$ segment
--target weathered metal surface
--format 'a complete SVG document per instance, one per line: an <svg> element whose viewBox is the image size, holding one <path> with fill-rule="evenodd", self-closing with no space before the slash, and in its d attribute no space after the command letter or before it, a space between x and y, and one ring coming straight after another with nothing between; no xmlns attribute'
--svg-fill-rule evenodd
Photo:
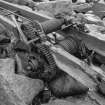
<svg viewBox="0 0 105 105"><path fill-rule="evenodd" d="M57 49L54 53L53 51L54 55L54 57L57 64L60 69L66 72L74 78L79 81L83 84L91 89L94 89L96 85L96 84L87 74L83 72L81 67L76 64L74 64L76 63L71 60L73 59L69 56L72 56L68 54L69 55L68 58L64 56L59 53L61 52L57 52L56 54ZM62 49L62 53L65 53L63 51ZM54 51L53 48L52 50ZM69 57L71 58L70 60ZM79 61L75 61L77 62Z"/></svg>
<svg viewBox="0 0 105 105"><path fill-rule="evenodd" d="M59 49L54 48L56 47L51 47L51 49L53 52L54 57L57 64L59 68L60 68L64 71L66 72L77 80L84 84L85 86L89 87L90 90L89 95L92 99L96 101L99 105L104 105L105 102L103 97L99 96L94 90L96 86L96 82L94 80L97 74L99 74L103 77L105 77L105 75L103 71L101 69L94 66L90 66L86 64L82 61L71 55L59 48ZM40 22L45 21L51 19L40 15L35 12L29 11L25 10L19 6L15 6L11 4L6 3L8 10L9 8L12 12L13 11L16 9L16 10L20 10L23 16L25 16L27 18L34 20L34 19L40 21ZM4 8L5 8L3 2L0 1L0 6ZM13 27L15 25L7 24L11 26L9 27ZM61 33L65 34L64 32L60 31L57 33ZM12 24L15 24L12 22L11 20ZM41 19L39 18L40 16L41 18ZM0 19L3 20L3 18ZM31 14L30 16L28 15Z"/></svg>
<svg viewBox="0 0 105 105"><path fill-rule="evenodd" d="M64 57L67 55L63 54L63 52L59 50L57 50L58 52L58 57L55 58L56 62L57 62L58 66L59 67L64 71L68 73L70 73L68 74L74 77L74 78L81 82L86 86L92 89L95 85L95 83L84 73L80 70L78 69L80 68L73 68L74 70L71 69L72 65L68 65L67 61L68 62L71 64L72 59L70 59L66 61L64 61L65 63L66 64L62 64L63 60L65 59L61 59L62 61L62 62L59 60L59 56L66 58ZM12 27L11 28L15 26L15 24L12 20L11 23L13 24L8 24L8 27ZM54 52L55 52L57 51L52 48L50 49ZM77 72L80 73L81 76L78 75ZM3 17L2 20L4 20ZM53 54L56 55L56 53ZM68 54L69 56L71 55L69 54ZM64 65L64 67L62 66Z"/></svg>
<svg viewBox="0 0 105 105"><path fill-rule="evenodd" d="M105 99L104 97L100 95L96 92L96 88L97 82L93 80L97 80L96 79L97 74L99 74L103 77L105 77L105 73L102 71L103 70L94 66L90 66L88 65L84 62L75 57L61 49L57 50L57 49L53 47L54 55L56 62L59 68L60 68L64 71L68 73L68 74L72 76L76 79L82 83L86 86L89 87L90 90L88 94L91 99L95 102L99 104L97 105L104 105L105 101L104 99ZM60 53L61 52L63 53Z"/></svg>
<svg viewBox="0 0 105 105"><path fill-rule="evenodd" d="M4 8L8 10L14 11L15 12L19 12L19 14L21 14L23 16L33 20L37 20L41 22L51 19L52 19L52 18L45 15L43 15L35 11L33 11L29 9L24 8L21 6L20 6L6 2L2 0L0 0L0 7Z"/></svg>
<svg viewBox="0 0 105 105"><path fill-rule="evenodd" d="M89 79L89 77L84 73L80 69L78 73L81 72L80 74L81 74L81 77L78 77L79 75L77 75L76 71L75 72L74 71L72 71L72 68L71 71L72 73L70 73L70 70L68 70L71 67L69 65L65 64L65 67L64 68L63 67L61 67L62 64L61 63L59 59L58 61L56 60L58 62L57 64L59 64L58 66L59 66L60 68L63 68L65 72L65 71L74 77L73 77L77 79L78 78L79 81L88 86L89 88L93 88L94 85L93 86L94 82L92 82L92 80ZM80 61L78 62L77 58L76 60L73 59L72 58L68 60L70 64L70 62L72 61L74 62L80 66L82 65L79 63ZM58 54L60 54L63 57L67 56L65 54L64 55L62 51L58 50ZM8 27L12 27L15 26L14 22L11 21L11 24L8 24ZM69 58L70 54L67 54L69 56L65 58ZM85 79L87 77L88 79ZM4 19L2 18L3 21ZM90 85L89 87L88 85ZM58 58L55 58L58 59ZM9 25L11 25L9 26ZM54 51L53 49L52 49ZM65 67L67 67L65 68ZM74 72L74 74L73 73ZM76 74L74 75L74 74ZM83 79L83 78L85 78ZM89 82L91 82L89 83ZM56 51L55 51L56 52ZM69 60L70 60L70 61ZM76 61L76 62L75 62ZM65 62L66 63L66 62ZM59 63L60 63L60 64ZM79 63L79 64L78 63ZM67 68L68 68L68 69ZM89 81L88 80L89 80Z"/></svg>
<svg viewBox="0 0 105 105"><path fill-rule="evenodd" d="M81 81L82 80L83 83L83 78L84 78L85 84L88 84L89 85L89 83L86 82L85 80L86 80L84 77L87 75L83 76L85 74L81 75L81 77L79 77L79 78L81 78L81 79L77 79ZM67 56L63 54L63 52L61 51L58 52L61 56L64 56L64 57ZM15 26L14 22L11 21L10 27L12 27ZM91 84L94 84L94 83L90 83L91 86L88 87L91 87L92 85ZM78 74L75 74L74 78ZM75 62L75 61L78 62L77 60L73 60ZM69 58L70 54L68 55L68 58ZM69 59L70 61L72 61L72 59ZM70 75L72 75L72 73L69 73ZM59 65L59 67L63 68ZM58 62L61 62L58 60ZM81 64L79 64L79 67ZM70 67L67 67L67 68L70 68ZM4 19L2 18L3 21ZM67 70L65 69L64 71ZM66 72L68 72L68 70ZM76 78L78 78L77 76ZM13 24L13 26L12 25ZM77 73L75 72L75 73ZM11 7L11 6L10 6ZM27 17L27 16L26 17ZM43 18L43 17L42 17ZM45 21L45 20L44 20ZM9 27L9 26L8 26ZM53 49L52 49L53 50ZM56 60L57 61L57 60ZM66 62L65 62L66 63ZM78 64L78 63L77 63ZM66 65L67 66L67 65ZM82 72L82 71L81 71ZM83 78L82 77L83 77ZM87 79L88 80L88 79ZM90 81L91 82L91 81Z"/></svg>
<svg viewBox="0 0 105 105"><path fill-rule="evenodd" d="M54 19L45 15L43 15L35 11L29 10L27 8L27 10L23 8L20 6L9 3L4 1L0 1L0 7L13 11L17 12L15 11L17 11L23 16L27 18L32 20L36 20L40 22L43 22L50 19ZM79 35L78 33L79 37L83 38L81 37L83 37L87 44L87 47L88 45L90 49L93 49L97 52L103 55L104 57L105 55L105 50L104 52L105 47L103 46L105 42L104 41L99 39L96 37L89 34L79 33L78 31ZM65 32L61 31L58 31L56 32L62 35L65 35ZM66 33L68 35L74 31L70 30L70 32ZM99 47L102 46L104 47ZM96 42L98 43L95 43Z"/></svg>

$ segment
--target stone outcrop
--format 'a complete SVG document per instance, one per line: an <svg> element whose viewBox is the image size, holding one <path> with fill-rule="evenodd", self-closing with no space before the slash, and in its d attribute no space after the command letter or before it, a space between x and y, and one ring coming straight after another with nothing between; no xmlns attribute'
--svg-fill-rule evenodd
<svg viewBox="0 0 105 105"><path fill-rule="evenodd" d="M14 60L12 59L3 59L5 60L0 60L0 105L25 105L30 104L33 99L44 87L43 81L36 79L31 79L22 75L15 74L14 71ZM9 104L6 104L7 103Z"/></svg>

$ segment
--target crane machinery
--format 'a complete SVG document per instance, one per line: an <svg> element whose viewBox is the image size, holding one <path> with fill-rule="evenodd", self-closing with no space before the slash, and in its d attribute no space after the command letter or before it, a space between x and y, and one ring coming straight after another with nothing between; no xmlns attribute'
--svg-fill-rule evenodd
<svg viewBox="0 0 105 105"><path fill-rule="evenodd" d="M57 90L55 88L60 79L60 77L56 79L54 79L55 74L59 75L61 73L62 76L62 72L57 71L58 68L63 71L64 75L63 76L64 79L66 74L67 77L67 74L74 78L81 83L81 86L77 86L82 88L75 93L79 93L77 94L83 93L88 91L89 96L101 105L104 105L105 102L103 97L99 96L96 91L96 90L101 88L101 93L105 94L102 90L102 86L104 86L105 74L104 68L105 62L105 48L104 43L105 45L104 31L105 33L104 27L105 27L101 19L93 15L77 13L67 17L54 18L43 15L35 11L26 10L20 6L16 5L0 0L0 23L1 23L9 30L13 32L14 36L9 45L12 45L13 52L17 54L16 55L15 57L17 61L21 60L21 63L17 63L16 65L21 65L19 66L24 68L24 70L22 71L16 70L16 72L21 74L21 73L32 78L38 78L43 79L46 83L46 80L49 84L50 88L55 95L59 97L65 94L65 97L67 94L68 96L68 91L67 91L63 93L63 89L59 90L59 86ZM70 94L74 95L73 91L69 93ZM64 90L69 90L69 88L64 88ZM52 81L51 83L49 82ZM79 91L81 90L82 92Z"/></svg>

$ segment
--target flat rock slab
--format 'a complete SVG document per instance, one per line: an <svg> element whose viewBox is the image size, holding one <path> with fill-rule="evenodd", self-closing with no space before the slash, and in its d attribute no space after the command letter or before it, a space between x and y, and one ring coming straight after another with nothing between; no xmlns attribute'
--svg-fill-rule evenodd
<svg viewBox="0 0 105 105"><path fill-rule="evenodd" d="M5 80L4 79L1 75L0 77L0 105L26 105L20 98L19 100L19 96L18 98L15 93L13 91L13 89L12 91L7 81Z"/></svg>
<svg viewBox="0 0 105 105"><path fill-rule="evenodd" d="M13 59L3 59L3 60L0 60L0 88L3 88L0 90L0 93L1 93L0 95L1 97L0 98L2 97L2 95L1 94L2 94L2 91L1 90L3 89L4 92L3 92L3 97L5 97L6 96L5 100L3 101L0 100L0 101L5 103L5 100L7 101L10 97L13 97L14 99L11 99L12 101L9 100L11 102L13 101L13 105L25 105L25 104L30 104L33 98L34 98L36 95L38 95L38 94L40 91L43 90L44 87L43 81L40 80L38 79L32 79L22 75L19 75L14 73L14 60ZM17 104L15 104L15 101L12 100L15 100L18 101L18 100L22 102L22 104L20 104L17 102ZM0 104L0 105L9 105L9 104ZM11 94L9 94L10 92ZM16 98L14 96L16 96ZM10 105L12 105L11 103ZM9 84L7 85L7 84ZM23 104L23 103L25 103ZM12 93L11 92L12 92ZM8 98L9 97L9 98Z"/></svg>

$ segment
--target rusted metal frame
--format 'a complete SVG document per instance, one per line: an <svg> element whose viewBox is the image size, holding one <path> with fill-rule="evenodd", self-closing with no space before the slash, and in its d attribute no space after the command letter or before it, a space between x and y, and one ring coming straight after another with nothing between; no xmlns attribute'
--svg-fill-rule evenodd
<svg viewBox="0 0 105 105"><path fill-rule="evenodd" d="M90 91L88 92L88 96L100 105L104 105L105 103L105 99L98 94L97 94L96 90L97 82L92 80L96 80L97 74L100 74L104 79L105 77L105 73L99 68L95 66L91 65L90 66L86 63L84 62L72 55L63 50L64 49L52 47L51 50L52 48L53 53L56 63L58 66L60 68L67 73L77 80L81 82L83 84L88 87ZM60 57L61 59L58 58L59 54L60 55L62 56ZM82 73L81 71L84 71L83 74ZM82 68L77 67L80 66ZM93 77L91 78L89 78L91 76ZM83 75L85 74L86 73L87 75ZM65 60L62 59L66 58L65 59ZM74 68L72 67L73 65L74 67ZM78 66L76 66L77 64ZM88 76L86 76L89 75L89 77Z"/></svg>
<svg viewBox="0 0 105 105"><path fill-rule="evenodd" d="M90 80L86 83L85 84L85 80L81 80L84 79L77 74L77 76L75 72L74 74L73 71L71 69L70 65L67 65L66 62L63 62L64 66L63 64L62 66L61 59L59 60L56 55L57 52L58 55L62 55L60 56L65 57L68 62L73 62L78 65L82 68L83 68L84 71L91 75L92 75L92 71L94 75L95 72L102 75L103 77L104 75L104 73L101 69L94 66L90 66L85 63L77 58L73 56L65 51L61 50L63 49L58 49L53 46L52 48L51 46L51 50L53 51L54 58L59 68L60 68L64 71L68 73L68 74L72 76L76 79L82 83L86 86L90 88L94 88L95 83L91 80ZM45 21L50 19L48 18L46 18L38 14L35 13L37 12L32 13L32 11L30 16L30 12L31 11L27 12L25 9L25 13L26 11L27 13L24 14L24 10L22 8L22 12L21 12L23 16L27 17L28 18L32 17L30 18L33 20L39 20L40 22ZM93 90L93 98L100 102L100 96L96 95L94 95L95 94L96 94ZM21 10L21 9L19 9L14 6L14 9L12 8L13 6L12 4L12 7L9 5L10 6L9 9L7 5L7 9L12 10L12 11L15 10ZM104 105L105 101L104 103L104 98L103 100L102 98L103 102L102 101L100 105ZM1 5L1 0L0 2L0 6L3 5L3 1ZM91 93L90 91L90 96L92 96ZM5 4L3 7L5 8ZM38 18L41 17L41 19ZM13 26L11 25L10 25L11 27ZM78 67L77 71L79 69ZM99 97L98 99L96 98ZM90 86L89 84L90 82ZM75 70L76 72L76 69ZM81 70L80 71L81 73ZM87 80L87 77L86 78Z"/></svg>
<svg viewBox="0 0 105 105"><path fill-rule="evenodd" d="M92 89L97 85L93 82L95 81L91 81L93 80L89 78L86 74L81 71L81 69L77 68L78 69L74 68L72 69L71 65L69 65L66 64L66 62L63 62L63 66L61 60L62 59L58 59L57 56L60 55L63 57L65 57L68 63L69 64L70 63L71 64L71 61L73 61L77 64L81 66L80 64L82 63L78 61L81 61L70 54L66 52L61 49L60 50L53 46L52 48L51 46L51 50L54 52L53 55L55 60L59 68L60 68L65 72L66 72L71 76L83 84L91 89ZM14 27L15 25L12 21L8 23L8 21L3 21L6 19L4 18L1 19L0 17L0 21L5 25L9 25L7 26L11 29L16 27ZM78 73L81 73L81 75L78 75L77 72L78 70ZM75 58L70 58L71 56ZM94 96L92 97L98 97L96 96L98 95ZM66 53L68 55L65 56ZM54 54L56 53L59 55ZM63 53L61 53L62 51ZM65 54L63 55L61 54ZM67 60L68 59L70 60Z"/></svg>
<svg viewBox="0 0 105 105"><path fill-rule="evenodd" d="M6 2L2 0L0 0L0 7L4 8L8 10L14 11L18 11L21 15L27 18L27 19L36 20L40 22L42 22L46 21L50 19L54 19L45 15L43 15L37 12L23 8L21 7L23 6L19 6L11 3ZM95 37L91 36L92 35L88 35L86 36L92 38L97 39L97 41L101 43L102 45L103 43L104 42L100 40ZM102 54L104 57L105 55L104 51L99 50L101 51L98 50L96 52L98 51L98 53ZM60 33L64 33L65 32L59 31L56 32L62 34Z"/></svg>
<svg viewBox="0 0 105 105"><path fill-rule="evenodd" d="M23 16L30 19L30 17L33 21L34 19L39 21L41 22L44 21L51 19L51 18L45 16L38 13L34 11L35 12L27 10L22 8L21 6L15 5L4 1L0 1L0 6L4 8L8 9L12 11L19 11L21 14ZM63 54L61 53L63 52L59 52L61 55ZM72 59L69 60L73 60L74 63L74 60ZM78 64L78 60L76 63ZM68 57L70 55L69 53ZM63 55L63 56L67 56L65 55ZM41 16L41 20L40 18ZM30 14L31 14L31 15L30 16Z"/></svg>
<svg viewBox="0 0 105 105"><path fill-rule="evenodd" d="M10 3L8 3L4 1L0 1L0 6L6 9L8 9L12 11L18 11L22 14L21 15L29 19L31 18L33 21L34 19L39 21L41 22L44 21L51 19L48 17L44 17L46 16L40 15L40 14L36 12L30 11L24 9L20 6L15 5ZM76 63L77 65L78 63L78 61L74 61L74 59L70 58L72 59L68 59ZM60 54L65 57L66 55L65 55L61 52L60 52L57 50L59 54ZM70 56L72 54L67 55ZM41 20L40 18L41 16ZM30 16L30 14L31 14L31 15ZM52 48L52 50L53 50L53 49Z"/></svg>
<svg viewBox="0 0 105 105"><path fill-rule="evenodd" d="M78 65L89 74L90 72L90 75L95 74L95 72L99 74L104 78L105 78L105 73L102 69L98 67L93 65L89 65L85 62L75 57L69 53L60 48L53 47L51 48L54 52L58 53L63 56L67 59L68 59L73 62L77 64ZM62 52L62 53L61 54L61 52Z"/></svg>
<svg viewBox="0 0 105 105"><path fill-rule="evenodd" d="M69 72L69 70L66 70L66 68L70 68L71 67L65 64L66 68L62 69L62 67L60 65L58 65L62 70L68 73L69 75L73 76L73 78L74 78L79 81L86 86L90 88L92 88L94 86L94 84L91 79L89 79L89 77L87 76L88 79L87 80L89 79L88 84L83 80L82 76L80 78L79 76L75 74L75 75L72 75L71 72ZM15 28L17 28L16 25L13 21L9 20L8 18L5 18L6 17L0 16L0 22L5 25L11 30ZM61 62L59 60L56 60L57 58L53 52L53 55L55 56L56 63L58 64ZM56 52L55 50L52 49L52 46L51 49L51 50ZM82 71L79 71L85 75L85 73L82 72ZM93 85L88 86L89 83ZM55 49L57 49L54 47ZM60 53L58 52L58 54ZM63 55L65 57L65 55ZM72 61L72 59L70 61ZM2 17L2 18L1 17ZM66 63L66 62L65 63ZM75 68L74 68L75 69ZM90 81L91 80L91 81ZM91 82L91 83L90 82Z"/></svg>
<svg viewBox="0 0 105 105"><path fill-rule="evenodd" d="M95 70L94 71L90 65L90 67L82 61L68 53L62 49L58 48L57 48L53 46L54 47L51 47L52 52L53 50L53 55L56 62L57 66L63 70L63 71L67 73L78 81L85 85L86 86L90 89L90 91L95 88L96 84L92 79L88 77L89 76L84 73L84 71L83 73L81 69L82 68L82 69L89 73L90 73L92 74L89 74L93 76L93 74L96 74L91 72L95 72ZM98 103L100 103L102 104L100 105L105 105L103 104L102 103L105 103L103 99L102 98L103 102L99 101L101 100L100 95L99 97L96 93L92 92L93 93L89 92L89 96L92 97L98 101ZM72 66L71 63L72 62L73 62L78 65L80 66L81 68L77 68L73 67L73 64ZM6 25L7 23L9 28L10 26L12 30L13 27L14 29L14 27L15 24L11 22L13 25L9 24L8 25L8 21L6 21ZM59 59L58 56L58 55L62 55L60 56L66 58L65 62L63 59ZM101 73L103 75L101 71L96 71L96 72L100 73L99 74ZM70 65L66 65L69 64L71 64ZM80 75L78 74L79 72L80 74ZM3 17L2 20L4 19ZM98 96L98 100L97 98Z"/></svg>
<svg viewBox="0 0 105 105"><path fill-rule="evenodd" d="M39 21L41 22L44 21L51 19L52 19L52 18L42 15L34 11L35 12L28 10L27 10L23 8L20 6L9 3L4 1L0 1L0 6L4 8L8 9L12 11L19 11L21 14L23 16L30 19L30 17L33 21L34 19ZM84 66L79 63L81 61L76 60L76 63L74 59L68 59L74 62L82 67L82 66ZM65 55L61 52L60 52L57 50L60 55L61 53L61 55L66 57L66 55ZM101 70L97 71L98 70L93 70L102 74L103 74ZM67 55L69 56L72 54ZM95 67L94 66L94 68L95 68Z"/></svg>

